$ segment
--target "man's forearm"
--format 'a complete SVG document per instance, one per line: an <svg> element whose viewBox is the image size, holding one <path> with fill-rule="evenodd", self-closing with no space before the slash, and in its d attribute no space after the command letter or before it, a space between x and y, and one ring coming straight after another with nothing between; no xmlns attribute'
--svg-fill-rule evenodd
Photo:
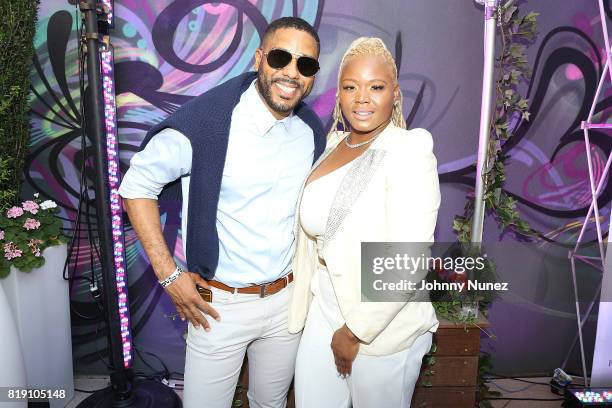
<svg viewBox="0 0 612 408"><path fill-rule="evenodd" d="M123 199L124 205L127 211L131 223L150 261L156 275L159 280L163 280L173 272L176 266L162 233L158 204L157 200L149 199Z"/></svg>
<svg viewBox="0 0 612 408"><path fill-rule="evenodd" d="M124 204L136 233L142 244L158 279L163 280L173 273L176 266L162 233L157 200L140 198L141 199L124 199ZM196 273L184 272L170 285L164 289L175 305L178 313L182 320L189 320L195 328L203 327L208 332L211 327L206 318L205 314L219 321L220 317L216 310L209 305L198 293L196 285L209 288L208 283Z"/></svg>

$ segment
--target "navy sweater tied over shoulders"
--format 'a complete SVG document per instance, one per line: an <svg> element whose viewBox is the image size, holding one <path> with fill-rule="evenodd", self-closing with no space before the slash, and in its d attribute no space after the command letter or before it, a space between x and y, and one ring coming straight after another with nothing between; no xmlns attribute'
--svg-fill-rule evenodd
<svg viewBox="0 0 612 408"><path fill-rule="evenodd" d="M141 151L155 134L166 128L173 128L185 135L191 143L192 151L192 164L190 179L186 257L188 270L199 273L205 279L213 279L218 264L219 248L216 218L222 175L226 157L232 112L242 95L256 78L257 72L247 72L224 83L195 98L184 105L166 119L150 129L140 147ZM293 111L299 117L313 130L314 140L314 161L318 158L325 148L326 140L322 125L316 114L303 103L299 103ZM166 185L159 200L178 201L182 200L180 180Z"/></svg>

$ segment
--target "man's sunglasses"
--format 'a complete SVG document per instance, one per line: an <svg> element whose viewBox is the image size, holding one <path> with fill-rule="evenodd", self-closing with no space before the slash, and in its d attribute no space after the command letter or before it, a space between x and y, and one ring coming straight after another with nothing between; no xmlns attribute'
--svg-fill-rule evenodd
<svg viewBox="0 0 612 408"><path fill-rule="evenodd" d="M293 56L297 57L297 68L300 74L306 77L314 76L318 71L320 67L318 61L314 58L291 52L281 49L273 49L268 52L263 53L267 58L267 62L270 67L274 69L282 69L291 63Z"/></svg>

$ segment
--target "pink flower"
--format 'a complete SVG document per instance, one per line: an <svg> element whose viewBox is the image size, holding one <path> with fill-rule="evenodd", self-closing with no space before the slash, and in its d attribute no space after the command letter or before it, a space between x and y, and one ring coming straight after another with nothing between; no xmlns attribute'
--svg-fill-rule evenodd
<svg viewBox="0 0 612 408"><path fill-rule="evenodd" d="M7 217L10 218L16 218L24 214L23 208L15 206L13 207L11 207L7 212Z"/></svg>
<svg viewBox="0 0 612 408"><path fill-rule="evenodd" d="M43 241L39 239L30 239L28 243L28 246L32 248L33 247L38 245L42 243Z"/></svg>
<svg viewBox="0 0 612 408"><path fill-rule="evenodd" d="M39 221L35 219L29 218L27 218L23 226L26 230L31 230L38 229L40 226L41 225Z"/></svg>
<svg viewBox="0 0 612 408"><path fill-rule="evenodd" d="M35 214L38 212L39 206L37 203L31 200L29 200L22 203L22 207L25 211L29 211L31 214Z"/></svg>
<svg viewBox="0 0 612 408"><path fill-rule="evenodd" d="M35 257L40 257L40 248L37 246L42 243L43 243L43 241L38 239L30 239L27 245L31 248L31 250Z"/></svg>
<svg viewBox="0 0 612 408"><path fill-rule="evenodd" d="M13 242L9 242L9 243L4 244L4 250L5 252L4 257L8 260L10 260L14 258L21 257L22 253L22 252Z"/></svg>
<svg viewBox="0 0 612 408"><path fill-rule="evenodd" d="M0 240L4 239L5 235L5 232L2 230L0 230Z"/></svg>

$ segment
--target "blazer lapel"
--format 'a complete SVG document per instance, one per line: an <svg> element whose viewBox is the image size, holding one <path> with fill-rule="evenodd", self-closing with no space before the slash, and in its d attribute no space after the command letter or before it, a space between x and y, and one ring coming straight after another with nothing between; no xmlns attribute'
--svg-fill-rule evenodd
<svg viewBox="0 0 612 408"><path fill-rule="evenodd" d="M378 169L380 164L385 157L386 151L381 149L374 149L370 148L355 160L342 180L333 200L326 226L326 230L324 236L324 247L327 246L335 234L346 217L350 212L354 203L365 189L372 177Z"/></svg>

